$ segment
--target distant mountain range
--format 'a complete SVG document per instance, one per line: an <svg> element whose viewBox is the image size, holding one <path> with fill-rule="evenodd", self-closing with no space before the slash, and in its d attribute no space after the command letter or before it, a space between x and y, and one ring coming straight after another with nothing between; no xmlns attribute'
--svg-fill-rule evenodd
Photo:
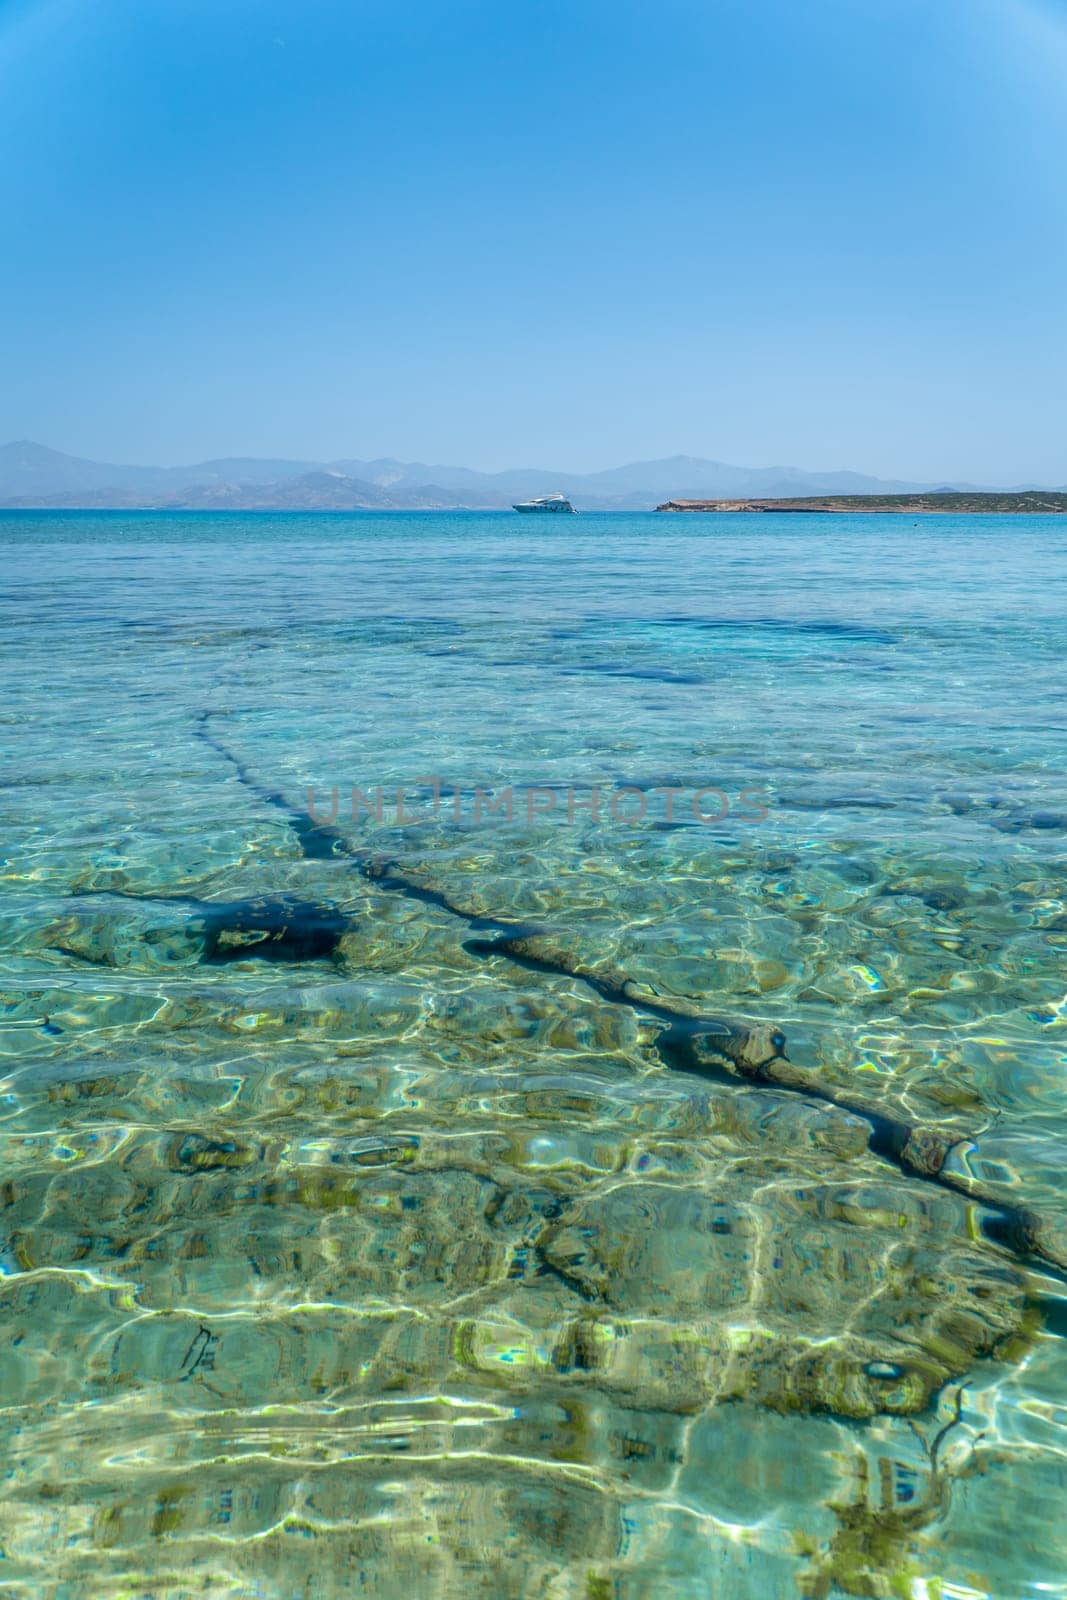
<svg viewBox="0 0 1067 1600"><path fill-rule="evenodd" d="M0 506L10 508L142 508L240 510L269 509L296 510L498 508L510 506L515 500L557 491L565 493L580 510L649 510L665 499L766 498L836 494L888 494L940 489L972 490L977 486L959 483L932 484L881 479L847 471L812 472L790 467L747 468L686 456L636 463L590 474L577 474L533 468L487 473L470 469L384 459L317 461L226 457L181 467L115 465L77 458L27 440L0 446Z"/></svg>

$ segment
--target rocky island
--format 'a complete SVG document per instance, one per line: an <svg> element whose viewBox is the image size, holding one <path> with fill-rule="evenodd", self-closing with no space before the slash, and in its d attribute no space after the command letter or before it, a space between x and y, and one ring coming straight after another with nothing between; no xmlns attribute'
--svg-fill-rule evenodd
<svg viewBox="0 0 1067 1600"><path fill-rule="evenodd" d="M932 492L883 495L838 495L772 499L671 499L655 507L659 512L754 512L835 513L969 514L994 513L1067 514L1067 491L1034 491L1012 492Z"/></svg>

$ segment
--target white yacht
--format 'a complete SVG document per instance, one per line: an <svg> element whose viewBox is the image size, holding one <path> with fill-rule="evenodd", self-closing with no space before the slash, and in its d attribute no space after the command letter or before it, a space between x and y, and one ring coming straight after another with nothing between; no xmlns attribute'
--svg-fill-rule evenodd
<svg viewBox="0 0 1067 1600"><path fill-rule="evenodd" d="M513 509L520 512L574 513L575 509L568 499L563 494L557 493L532 499L528 501L514 504Z"/></svg>

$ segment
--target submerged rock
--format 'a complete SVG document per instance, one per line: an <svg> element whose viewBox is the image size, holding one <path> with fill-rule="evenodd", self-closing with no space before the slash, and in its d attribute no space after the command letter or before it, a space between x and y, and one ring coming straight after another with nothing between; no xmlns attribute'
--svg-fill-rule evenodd
<svg viewBox="0 0 1067 1600"><path fill-rule="evenodd" d="M336 957L341 940L353 925L353 918L330 903L282 893L212 903L194 898L120 895L74 898L62 916L43 926L36 942L43 948L94 965L139 971L199 963L215 964L257 958L274 962L303 962Z"/></svg>
<svg viewBox="0 0 1067 1600"><path fill-rule="evenodd" d="M332 956L349 925L349 918L330 903L302 900L294 895L259 897L207 906L194 924L204 939L203 961L213 963L254 958L276 961L304 962Z"/></svg>
<svg viewBox="0 0 1067 1600"><path fill-rule="evenodd" d="M839 1207L828 1207L823 1191L792 1192L789 1206L779 1209L769 1186L750 1204L731 1183L717 1194L631 1181L579 1200L541 1241L542 1256L587 1299L601 1331L586 1337L587 1367L602 1369L605 1381L654 1390L657 1405L696 1405L712 1398L750 1398L776 1409L825 1410L856 1416L920 1410L934 1390L1019 1334L1024 1321L1024 1279L1008 1265L943 1231L944 1217L886 1209L881 1189L868 1208L859 1188ZM641 1346L675 1349L667 1362Z"/></svg>

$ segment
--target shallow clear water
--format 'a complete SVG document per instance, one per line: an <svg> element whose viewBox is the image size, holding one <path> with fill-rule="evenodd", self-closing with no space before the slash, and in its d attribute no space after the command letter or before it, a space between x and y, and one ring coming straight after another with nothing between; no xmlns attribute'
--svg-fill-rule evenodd
<svg viewBox="0 0 1067 1600"><path fill-rule="evenodd" d="M1017 1264L982 1233L982 1209L871 1154L865 1124L827 1105L666 1063L655 1014L484 948L494 918L542 927L587 970L622 972L661 1001L784 1030L790 1056L834 1085L963 1140L956 1159L994 1191L1066 1224L1067 527L1056 519L587 516L539 522L507 515L244 516L20 513L0 516L4 674L0 934L0 1460L0 1587L19 1596L614 1596L1067 1595L1067 1305L1055 1275ZM309 787L339 840L320 850L301 822Z"/></svg>

